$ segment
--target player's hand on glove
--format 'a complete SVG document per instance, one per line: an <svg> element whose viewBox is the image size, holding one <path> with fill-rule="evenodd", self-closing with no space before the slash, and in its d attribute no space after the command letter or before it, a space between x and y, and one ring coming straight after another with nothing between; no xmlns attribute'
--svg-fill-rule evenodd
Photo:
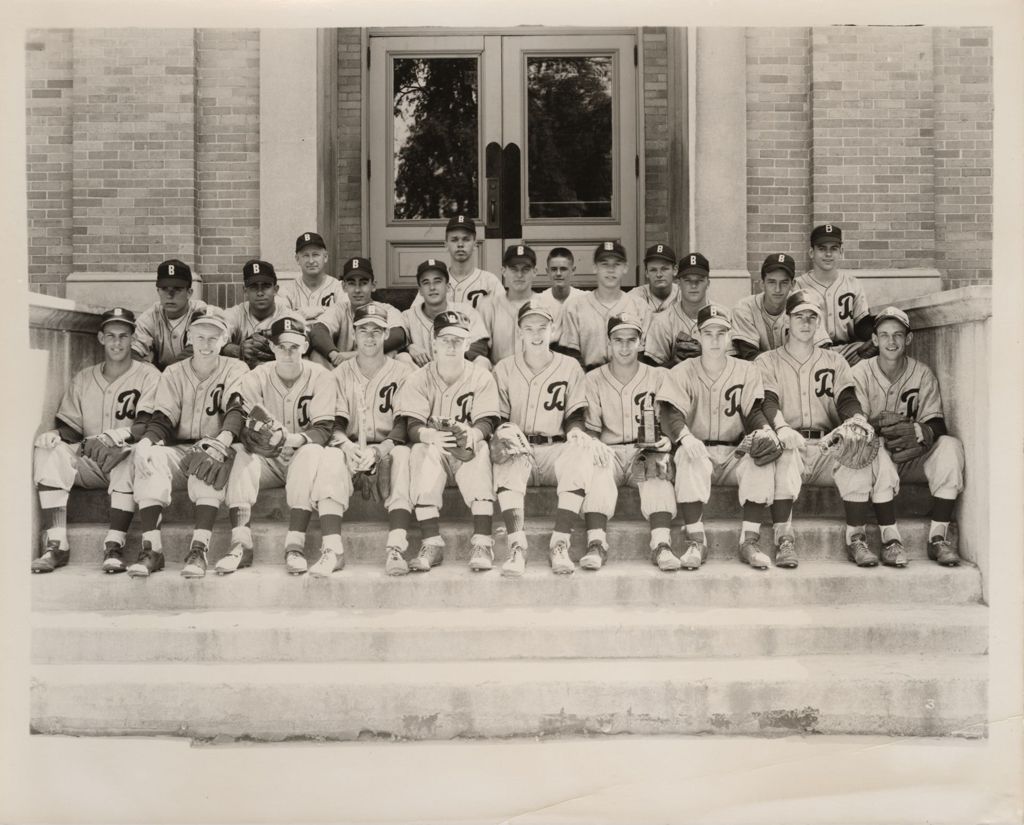
<svg viewBox="0 0 1024 825"><path fill-rule="evenodd" d="M273 360L274 356L270 346L269 339L261 332L257 331L243 340L240 345L240 357L250 368L262 363Z"/></svg>
<svg viewBox="0 0 1024 825"><path fill-rule="evenodd" d="M880 443L871 424L861 415L857 414L849 418L824 437L818 446L822 452L833 456L836 462L845 467L853 469L861 469L870 465L877 455Z"/></svg>
<svg viewBox="0 0 1024 825"><path fill-rule="evenodd" d="M702 349L700 343L685 332L680 332L675 339L673 345L673 354L675 361L682 362L701 355Z"/></svg>
<svg viewBox="0 0 1024 825"><path fill-rule="evenodd" d="M338 366L350 358L355 353L344 353L339 350L334 350L328 356L330 363L334 366Z"/></svg>
<svg viewBox="0 0 1024 825"><path fill-rule="evenodd" d="M784 448L792 450L800 450L805 446L806 440L801 434L788 425L784 425L777 429L776 433Z"/></svg>
<svg viewBox="0 0 1024 825"><path fill-rule="evenodd" d="M82 454L98 465L104 474L109 474L111 470L119 464L131 454L131 448L124 443L124 439L119 435L107 431L97 436L87 438L83 441Z"/></svg>
<svg viewBox="0 0 1024 825"><path fill-rule="evenodd" d="M62 441L58 431L54 429L41 433L36 439L34 443L35 447L43 449L51 449L57 446Z"/></svg>
<svg viewBox="0 0 1024 825"><path fill-rule="evenodd" d="M409 345L407 352L415 364L422 367L431 361L431 357L428 351L414 345Z"/></svg>
<svg viewBox="0 0 1024 825"><path fill-rule="evenodd" d="M749 434L743 441L736 453L748 453L756 466L763 466L777 460L782 454L784 448L780 438L770 426L766 425Z"/></svg>
<svg viewBox="0 0 1024 825"><path fill-rule="evenodd" d="M891 411L885 411L871 421L884 439L886 448L897 463L902 463L926 454L931 448L934 442L934 433L929 427L914 422L910 418Z"/></svg>
<svg viewBox="0 0 1024 825"><path fill-rule="evenodd" d="M528 440L522 429L512 422L505 422L497 427L490 441L490 453L493 464L501 464L521 458L528 460L532 459L532 450Z"/></svg>
<svg viewBox="0 0 1024 825"><path fill-rule="evenodd" d="M680 447L686 457L692 460L698 460L708 457L707 449L704 443L691 433L687 433L680 441Z"/></svg>
<svg viewBox="0 0 1024 825"><path fill-rule="evenodd" d="M862 343L860 347L849 353L847 359L848 363L852 366L861 361L867 359L874 357L878 355L878 349L870 340Z"/></svg>
<svg viewBox="0 0 1024 825"><path fill-rule="evenodd" d="M419 440L423 443L436 446L444 453L449 453L458 446L454 433L446 430L441 430L429 426L419 429Z"/></svg>
<svg viewBox="0 0 1024 825"><path fill-rule="evenodd" d="M145 477L149 476L156 470L155 457L155 446L148 438L144 438L135 445L133 452L133 459L136 472Z"/></svg>
<svg viewBox="0 0 1024 825"><path fill-rule="evenodd" d="M290 433L286 437L278 457L285 462L290 461L296 451L307 443L306 439L302 434Z"/></svg>

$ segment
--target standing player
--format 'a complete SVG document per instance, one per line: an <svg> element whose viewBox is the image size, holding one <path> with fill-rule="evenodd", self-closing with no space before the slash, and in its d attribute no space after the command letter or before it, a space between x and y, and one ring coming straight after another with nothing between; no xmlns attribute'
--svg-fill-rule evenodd
<svg viewBox="0 0 1024 825"><path fill-rule="evenodd" d="M282 306L307 321L318 318L330 305L337 303L346 303L348 299L340 281L327 272L328 254L323 237L315 232L305 232L296 239L295 258L300 268L300 276L282 286L279 296Z"/></svg>
<svg viewBox="0 0 1024 825"><path fill-rule="evenodd" d="M166 368L156 389L153 414L133 452L135 479L134 491L142 533L142 546L137 562L128 568L129 576L144 577L165 567L160 528L163 512L170 502L172 490L187 487L189 496L195 507L195 520L191 546L182 573L187 577L198 575L198 565L205 562L215 520L225 492L197 477L183 474L180 465L194 443L203 438L214 438L228 448L236 435L223 426L228 404L240 381L250 371L243 362L219 354L227 338L227 324L219 313L212 311L193 320L189 328L189 336L194 348L193 357Z"/></svg>
<svg viewBox="0 0 1024 825"><path fill-rule="evenodd" d="M846 516L845 544L849 558L862 567L877 566L878 558L866 544L866 521L871 512L870 497L882 502L890 500L899 483L895 467L885 450L880 450L872 465L858 470L843 467L818 448L818 441L845 420L867 426L849 365L835 350L814 346L818 326L822 323L825 311L814 294L797 290L788 296L786 310L789 320L789 333L783 346L760 355L755 362L763 377L765 392L764 412L785 449L776 463L774 499L771 507L777 567L796 567L798 560L792 523L793 504L804 484L834 483L842 499Z"/></svg>
<svg viewBox="0 0 1024 825"><path fill-rule="evenodd" d="M710 279L710 266L708 260L699 252L688 253L679 263L678 274L678 300L667 309L654 316L647 331L643 360L651 365L670 367L700 355L700 348L697 342L697 319L700 309L708 305L707 296Z"/></svg>
<svg viewBox="0 0 1024 825"><path fill-rule="evenodd" d="M572 251L565 247L553 247L548 254L546 264L546 272L553 285L537 295L536 301L560 311L567 301L584 295L585 291L572 286L572 280L575 273L575 260Z"/></svg>
<svg viewBox="0 0 1024 825"><path fill-rule="evenodd" d="M742 560L756 569L766 569L771 562L758 546L760 526L765 507L772 501L774 472L772 464L756 465L747 453L738 458L735 451L745 434L770 427L762 409L764 394L761 377L755 365L728 355L731 325L729 314L721 307L711 303L698 312L697 325L702 354L674 367L662 384L656 398L662 403L661 420L670 441L680 444L675 454L676 472L675 490L682 512L688 538L678 563L685 569L697 569L707 556L707 542L702 520L703 508L709 500L712 484L737 484L742 516L739 553Z"/></svg>
<svg viewBox="0 0 1024 825"><path fill-rule="evenodd" d="M635 304L621 288L622 280L628 270L626 252L622 245L616 241L606 241L599 244L594 253L594 261L597 283L595 290L567 304L562 315L562 328L559 343L561 350L580 361L584 369L588 371L608 362L607 322L610 317L618 314L635 312ZM649 312L642 312L639 317L646 328L649 317Z"/></svg>
<svg viewBox="0 0 1024 825"><path fill-rule="evenodd" d="M48 573L68 563L70 553L67 532L67 504L72 486L88 489L106 488L110 495L110 523L104 542L103 570L110 574L124 571L123 548L135 508L130 444L141 432L153 407L153 396L161 375L154 366L131 359L135 315L127 309L116 307L103 313L97 338L105 353L103 362L76 373L64 395L56 415L55 428L44 432L36 439L33 459L34 475L44 526L42 554L31 563L33 573Z"/></svg>
<svg viewBox="0 0 1024 825"><path fill-rule="evenodd" d="M230 551L216 563L216 573L227 574L252 565L254 544L250 525L252 508L261 489L284 486L289 510L289 525L284 548L285 565L290 574L306 573L307 565L304 553L305 535L315 505L319 513L324 548L341 553L340 523L348 502L347 477L332 485L317 484L320 463L332 431L337 388L328 369L302 358L309 346L303 321L287 315L274 322L269 333L274 361L256 367L240 381L224 428L240 431L243 416L258 405L285 430L282 452L273 458L248 451L244 438L237 446L225 495L232 527ZM206 573L205 555L192 559L199 576Z"/></svg>
<svg viewBox="0 0 1024 825"><path fill-rule="evenodd" d="M207 310L207 305L202 301L192 298L192 274L189 266L176 258L161 262L157 270L156 286L159 301L137 317L132 344L133 357L154 363L161 370L172 363L189 358L192 354L186 334L191 319Z"/></svg>
<svg viewBox="0 0 1024 825"><path fill-rule="evenodd" d="M277 297L279 288L275 269L269 262L253 259L243 265L243 282L245 301L226 310L224 316L228 326L229 342L222 351L223 355L240 358L251 367L273 360L273 354L270 348L268 336L271 325L282 315L282 309Z"/></svg>
<svg viewBox="0 0 1024 825"><path fill-rule="evenodd" d="M536 254L529 246L517 245L506 248L503 258L502 276L508 287L507 291L496 292L481 302L478 311L489 338L489 360L494 364L521 351L520 332L518 314L521 307L534 298L533 283L536 272Z"/></svg>
<svg viewBox="0 0 1024 825"><path fill-rule="evenodd" d="M448 268L450 279L447 286L448 292L448 301L452 304L467 304L474 309L479 309L482 300L505 289L502 282L495 274L477 267L474 262L474 255L476 248L476 227L473 218L460 214L451 218L446 225L445 236L445 247L451 260ZM422 294L418 294L411 305L415 310L423 299Z"/></svg>
<svg viewBox="0 0 1024 825"><path fill-rule="evenodd" d="M732 344L738 358L753 361L759 353L780 347L785 341L787 316L785 310L786 300L793 288L795 276L795 260L785 253L772 253L765 258L760 271L763 287L762 293L745 297L738 302L733 311ZM814 343L818 346L831 346L831 340L824 328L819 327Z"/></svg>
<svg viewBox="0 0 1024 825"><path fill-rule="evenodd" d="M930 367L906 355L913 338L909 316L899 308L889 306L876 317L872 341L879 351L879 356L861 361L851 369L862 405L870 421L881 429L889 452L895 462L900 479L908 481L927 481L932 499L927 551L930 559L946 566L957 566L961 559L946 537L956 501L963 489L965 457L962 442L947 433L938 382ZM894 502L880 503L875 499L875 509L882 535L882 562L904 567L906 561L896 521Z"/></svg>
<svg viewBox="0 0 1024 825"><path fill-rule="evenodd" d="M809 254L813 269L796 279L795 288L815 293L825 310L824 325L836 350L852 365L864 358L876 355L877 350L871 342L873 319L869 313L869 304L862 286L855 277L840 271L843 252L842 230L834 224L825 224L812 229Z"/></svg>
<svg viewBox="0 0 1024 825"><path fill-rule="evenodd" d="M463 313L445 310L434 318L434 342L435 360L406 379L399 393L398 414L407 418L410 447L411 502L422 534L422 546L409 565L412 571L425 572L442 562L444 543L439 530L440 509L446 481L453 478L473 516L471 569L489 569L493 560L492 522L494 502L491 468L487 440L493 431L499 412L497 388L489 372L466 360L466 349L470 334L470 323Z"/></svg>
<svg viewBox="0 0 1024 825"><path fill-rule="evenodd" d="M628 293L636 306L635 315L641 316L646 313L657 314L672 306L678 295L678 288L675 280L678 270L676 254L667 244L656 244L648 248L644 258L644 264L647 283L634 288Z"/></svg>
<svg viewBox="0 0 1024 825"><path fill-rule="evenodd" d="M523 351L499 362L495 369L501 418L517 426L533 446L533 465L525 458L492 465L496 495L508 532L509 555L501 570L504 576L522 576L528 558L524 508L527 484L556 486L558 501L554 527L549 546L549 561L555 574L573 574L575 567L569 553L570 532L586 500L594 509L614 508L614 483L606 460L604 467L608 479L598 480L601 469L595 465L595 455L604 456L604 451L595 453L595 443L584 430L586 399L583 370L575 359L550 351L553 318L545 305L529 301L520 308L518 318ZM600 569L608 551L603 530L588 536L588 552L580 561L585 569ZM593 501L599 486L604 500Z"/></svg>
<svg viewBox="0 0 1024 825"><path fill-rule="evenodd" d="M412 508L409 487L409 447L404 443L407 439L405 422L397 417L395 407L399 390L406 378L417 370L411 364L386 357L383 346L388 330L390 309L387 305L371 302L356 308L354 318L356 354L331 372L336 385L335 433L329 449L325 452L322 475L326 478L341 472L350 486L349 478L358 471L373 476L388 471L389 485L384 504L388 514L389 533L386 542L385 572L389 575L405 575L409 570L404 554L408 546L407 532L411 522ZM337 567L337 560L328 550L311 569L311 575L327 575ZM382 469L381 462L387 462L389 467Z"/></svg>

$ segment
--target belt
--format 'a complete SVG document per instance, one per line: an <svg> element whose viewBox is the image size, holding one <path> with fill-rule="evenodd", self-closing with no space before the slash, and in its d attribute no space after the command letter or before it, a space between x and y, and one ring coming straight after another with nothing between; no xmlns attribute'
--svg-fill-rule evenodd
<svg viewBox="0 0 1024 825"><path fill-rule="evenodd" d="M566 437L563 435L550 436L540 435L528 435L527 440L530 444L537 445L544 445L548 444L561 443L566 441Z"/></svg>
<svg viewBox="0 0 1024 825"><path fill-rule="evenodd" d="M733 447L738 446L739 442L737 441L722 441L710 440L703 443L707 446L729 446Z"/></svg>
<svg viewBox="0 0 1024 825"><path fill-rule="evenodd" d="M815 429L798 429L796 430L802 437L813 439L820 439L826 434L823 430Z"/></svg>

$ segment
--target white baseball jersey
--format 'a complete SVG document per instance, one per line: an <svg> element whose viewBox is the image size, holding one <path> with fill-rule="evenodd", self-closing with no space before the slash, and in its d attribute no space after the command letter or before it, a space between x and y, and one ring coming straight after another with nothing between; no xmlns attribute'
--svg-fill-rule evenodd
<svg viewBox="0 0 1024 825"><path fill-rule="evenodd" d="M187 344L186 334L189 320L197 310L207 310L207 304L201 300L190 299L183 316L172 320L167 318L159 302L148 308L137 318L132 347L132 351L145 358L149 358L160 367L165 366L173 361L184 351Z"/></svg>
<svg viewBox="0 0 1024 825"><path fill-rule="evenodd" d="M346 433L352 441L358 440L360 428L365 426L367 443L379 443L385 440L394 426L398 391L408 376L416 372L418 368L408 363L388 358L375 375L368 378L364 375L353 358L344 362L332 372L337 386L336 410L334 415L344 417L347 421Z"/></svg>
<svg viewBox="0 0 1024 825"><path fill-rule="evenodd" d="M560 301L553 295L553 289L549 288L538 294L533 300L549 309L553 317L552 328L552 343L559 343L562 335L564 312L564 308L570 301L574 301L587 294L585 291L570 286L570 292L564 301Z"/></svg>
<svg viewBox="0 0 1024 825"><path fill-rule="evenodd" d="M609 364L587 373L585 381L587 404L586 426L591 431L600 433L600 440L607 444L620 444L635 443L638 439L641 405L645 400L654 407L657 419L657 407L655 403L660 389L669 374L669 370L659 367L653 367L640 363L635 376L624 384L615 377Z"/></svg>
<svg viewBox="0 0 1024 825"><path fill-rule="evenodd" d="M491 373L466 360L461 377L450 387L439 374L436 362L432 362L417 370L406 378L398 393L398 414L406 416L425 422L430 418L451 418L462 423L473 423L499 414L498 391Z"/></svg>
<svg viewBox="0 0 1024 825"><path fill-rule="evenodd" d="M454 275L450 275L447 291L447 295L449 306L455 303L465 303L478 310L481 301L490 295L504 291L504 286L500 278L493 273L476 267L471 273L461 280L457 280ZM410 306L414 309L419 307L423 302L422 296L418 292Z"/></svg>
<svg viewBox="0 0 1024 825"><path fill-rule="evenodd" d="M678 287L677 283L672 283L669 294L665 299L658 298L652 293L650 285L646 284L633 288L627 293L636 306L635 313L640 314L647 312L653 314L659 313L671 307L678 297Z"/></svg>
<svg viewBox="0 0 1024 825"><path fill-rule="evenodd" d="M854 330L856 323L869 313L869 304L863 288L854 276L841 272L832 284L826 285L814 279L814 272L809 272L796 278L795 289L809 290L817 294L825 309L825 328L834 343L847 343L855 339Z"/></svg>
<svg viewBox="0 0 1024 825"><path fill-rule="evenodd" d="M191 358L169 365L161 376L155 392L154 413L163 413L175 428L175 436L178 441L187 442L206 437L215 437L222 429L223 419L231 397L238 392L240 381L250 373L248 366L237 359L218 355L215 370L203 380L195 372Z"/></svg>
<svg viewBox="0 0 1024 825"><path fill-rule="evenodd" d="M276 372L276 362L269 362L258 365L243 377L238 387L238 391L246 408L259 404L290 433L299 433L320 422L334 420L336 401L336 384L330 371L318 364L303 360L301 364L302 372L290 386Z"/></svg>
<svg viewBox="0 0 1024 825"><path fill-rule="evenodd" d="M238 344L258 331L269 335L270 327L277 319L289 313L288 309L282 306L281 301L275 300L275 307L270 316L261 320L256 319L250 312L250 304L246 301L233 306L223 312L228 326L230 343Z"/></svg>
<svg viewBox="0 0 1024 825"><path fill-rule="evenodd" d="M421 305L414 305L402 312L402 324L406 331L410 344L418 347L429 353L430 358L434 358L433 341L434 337L433 328L433 320L425 315ZM470 305L462 303L447 303L447 310L459 311L465 314L470 320L470 335L468 340L470 344L488 337L487 331L479 315Z"/></svg>
<svg viewBox="0 0 1024 825"><path fill-rule="evenodd" d="M514 301L510 300L503 290L493 294L479 303L478 312L490 340L490 360L495 363L522 350L518 320L518 312L521 306L531 300L530 298Z"/></svg>
<svg viewBox="0 0 1024 825"><path fill-rule="evenodd" d="M558 353L552 353L553 358L548 365L536 374L528 367L521 353L498 362L493 371L497 386L501 416L519 426L526 435L564 436L564 420L574 412L586 406L586 396L584 388L584 373L577 360Z"/></svg>
<svg viewBox="0 0 1024 825"><path fill-rule="evenodd" d="M699 338L696 326L696 317L690 318L683 310L679 302L677 302L664 311L652 316L646 333L644 350L646 355L660 365L670 364L676 338L680 332L684 332L695 340Z"/></svg>
<svg viewBox="0 0 1024 825"><path fill-rule="evenodd" d="M301 312L309 308L325 308L335 304L344 304L350 302L344 290L342 282L330 274L325 274L320 285L314 288L307 287L300 273L294 280L284 281L281 285L276 299L282 307Z"/></svg>
<svg viewBox="0 0 1024 825"><path fill-rule="evenodd" d="M132 361L129 370L115 380L109 381L103 376L102 363L81 370L74 376L61 401L56 417L86 437L94 436L106 431L130 429L138 412L152 412L155 399L155 392L161 376L159 370L150 363Z"/></svg>
<svg viewBox="0 0 1024 825"><path fill-rule="evenodd" d="M727 356L725 369L716 377L709 376L700 358L692 358L672 368L658 391L657 399L671 404L684 414L689 431L700 440L738 443L744 437L743 417L748 416L757 401L764 398L764 388L759 370L753 363Z"/></svg>
<svg viewBox="0 0 1024 825"><path fill-rule="evenodd" d="M758 348L762 352L782 346L785 342L788 331L786 323L786 315L784 310L777 315L772 315L764 309L764 293L744 297L736 304L732 314L732 339L744 342ZM819 323L814 342L816 346L832 343L824 324Z"/></svg>
<svg viewBox="0 0 1024 825"><path fill-rule="evenodd" d="M355 349L354 326L353 327L354 308L349 300L344 303L336 303L331 305L316 321L325 325L331 334L341 352L347 352ZM389 329L404 326L401 312L395 306L377 301L386 308Z"/></svg>
<svg viewBox="0 0 1024 825"><path fill-rule="evenodd" d="M760 370L765 390L773 392L778 396L782 415L787 424L796 429L830 430L840 423L836 400L844 390L855 386L850 367L842 356L830 349L815 348L805 363L798 362L785 347L760 354L753 363Z"/></svg>
<svg viewBox="0 0 1024 825"><path fill-rule="evenodd" d="M590 292L566 304L562 314L562 328L559 343L564 347L579 351L586 366L590 368L604 364L609 360L608 347L607 322L611 316L626 313L634 315L645 329L649 328L650 312L638 313L636 303L625 293L621 293L611 306L606 306L600 302L594 292ZM645 346L642 339L641 347Z"/></svg>
<svg viewBox="0 0 1024 825"><path fill-rule="evenodd" d="M866 415L871 418L886 410L907 416L918 423L944 417L939 384L932 370L921 362L909 357L901 374L895 381L891 381L882 373L877 356L860 362L850 369L857 388L857 394Z"/></svg>

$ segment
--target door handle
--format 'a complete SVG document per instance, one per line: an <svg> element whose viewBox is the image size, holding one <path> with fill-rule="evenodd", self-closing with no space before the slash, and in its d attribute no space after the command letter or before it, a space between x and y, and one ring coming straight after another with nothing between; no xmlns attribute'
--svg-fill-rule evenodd
<svg viewBox="0 0 1024 825"><path fill-rule="evenodd" d="M502 218L501 203L502 148L497 142L492 142L487 145L485 152L485 189L484 196L485 200L483 212L485 228L485 238L502 238L501 216Z"/></svg>

